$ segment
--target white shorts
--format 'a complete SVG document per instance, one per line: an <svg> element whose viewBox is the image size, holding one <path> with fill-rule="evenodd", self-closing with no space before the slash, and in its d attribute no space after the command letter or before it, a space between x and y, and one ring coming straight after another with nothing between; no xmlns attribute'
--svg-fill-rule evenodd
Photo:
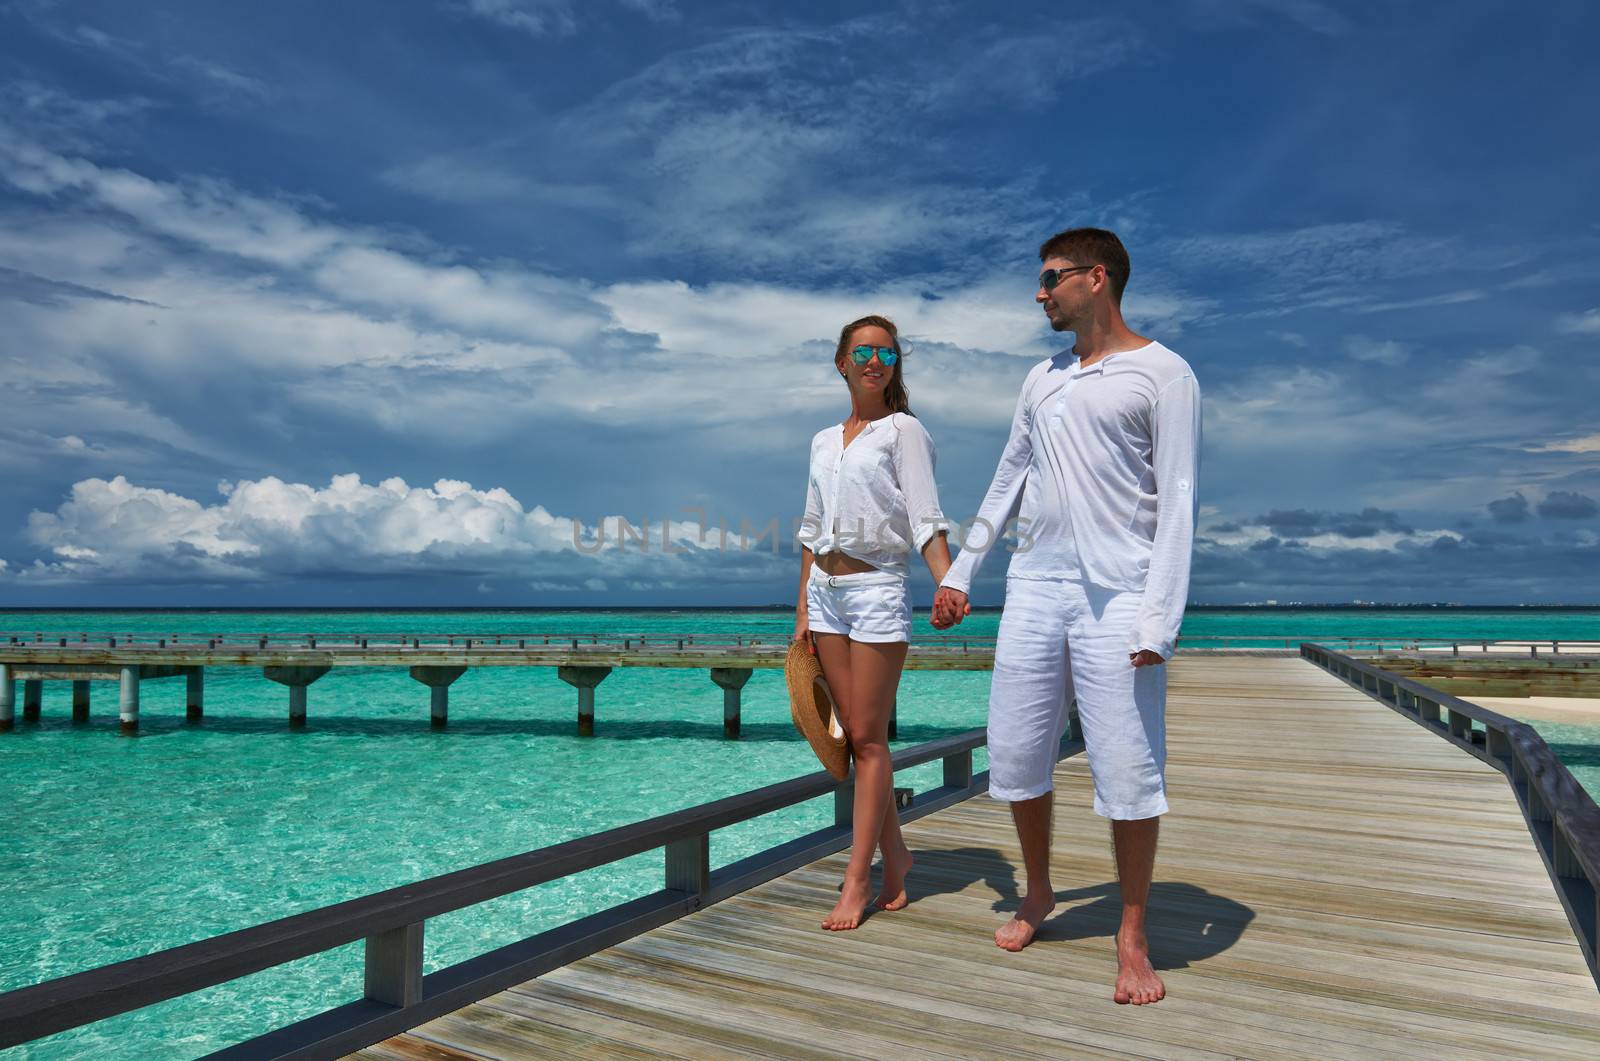
<svg viewBox="0 0 1600 1061"><path fill-rule="evenodd" d="M843 634L858 642L910 642L912 617L907 578L891 572L875 571L832 576L813 565L807 588L807 610L810 629L813 633Z"/></svg>
<svg viewBox="0 0 1600 1061"><path fill-rule="evenodd" d="M1124 820L1152 818L1168 811L1164 785L1166 664L1134 668L1129 661L1142 594L1104 589L1076 581L1009 578L997 643L991 690L988 735L991 797L1015 803L1051 792L1059 742L1068 724L1068 706L1075 697L1094 786L1094 812L1105 817Z"/></svg>

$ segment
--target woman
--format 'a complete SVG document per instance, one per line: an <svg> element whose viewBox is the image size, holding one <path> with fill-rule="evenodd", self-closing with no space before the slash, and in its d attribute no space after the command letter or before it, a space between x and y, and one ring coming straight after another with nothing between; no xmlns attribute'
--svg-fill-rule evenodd
<svg viewBox="0 0 1600 1061"><path fill-rule="evenodd" d="M875 905L892 911L906 906L905 880L913 859L902 838L893 798L887 727L912 630L906 554L921 553L937 585L951 563L934 477L934 448L927 432L911 413L903 380L902 350L894 324L882 316L866 316L843 327L835 354L836 369L847 383L851 407L844 423L823 429L812 440L795 634L815 651L850 741L856 767L852 852L838 903L821 924L826 930L850 930L860 925L870 898L870 872L875 849L883 852L883 883Z"/></svg>

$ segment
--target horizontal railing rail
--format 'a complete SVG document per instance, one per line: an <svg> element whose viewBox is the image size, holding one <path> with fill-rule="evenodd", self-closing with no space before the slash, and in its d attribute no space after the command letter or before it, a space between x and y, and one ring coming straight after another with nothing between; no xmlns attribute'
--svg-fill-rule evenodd
<svg viewBox="0 0 1600 1061"><path fill-rule="evenodd" d="M854 786L818 772L683 810L185 945L0 994L0 1049L194 992L359 940L365 940L365 998L221 1052L222 1057L328 1057L355 1050L790 871L849 845ZM664 850L664 887L656 892L424 976L421 939L428 919L657 849ZM713 871L709 865L711 832L834 793L834 824ZM891 758L896 772L942 759L944 784L913 797L902 818L910 821L986 790L987 773L973 773L973 751L985 745L985 731L978 729L898 751ZM1076 713L1059 751L1062 758L1083 749Z"/></svg>
<svg viewBox="0 0 1600 1061"><path fill-rule="evenodd" d="M1492 766L1506 775L1592 973L1600 985L1600 807L1532 726L1316 643L1301 644L1302 657Z"/></svg>
<svg viewBox="0 0 1600 1061"><path fill-rule="evenodd" d="M469 649L598 646L610 648L784 647L788 634L717 634L558 632L313 632L213 633L189 631L33 631L0 631L0 647L119 648L215 647L278 647L336 649L380 647L460 647ZM1507 639L1389 635L1339 635L1320 638L1318 642L1365 648L1411 650L1452 648L1520 654L1543 651L1553 654L1600 653L1600 639ZM1180 648L1255 646L1295 648L1305 640L1304 635L1198 633L1179 636ZM996 636L919 631L916 648L992 647Z"/></svg>

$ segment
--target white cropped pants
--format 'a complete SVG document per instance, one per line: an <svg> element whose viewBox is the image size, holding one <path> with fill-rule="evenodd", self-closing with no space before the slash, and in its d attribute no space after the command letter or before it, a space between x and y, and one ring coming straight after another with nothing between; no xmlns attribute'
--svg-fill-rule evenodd
<svg viewBox="0 0 1600 1061"><path fill-rule="evenodd" d="M988 731L991 797L1015 803L1051 792L1058 745L1068 723L1067 708L1075 696L1094 785L1094 812L1109 819L1131 820L1159 816L1168 810L1164 786L1166 664L1134 668L1129 661L1142 594L1104 589L1076 581L1009 578L998 637L991 689Z"/></svg>

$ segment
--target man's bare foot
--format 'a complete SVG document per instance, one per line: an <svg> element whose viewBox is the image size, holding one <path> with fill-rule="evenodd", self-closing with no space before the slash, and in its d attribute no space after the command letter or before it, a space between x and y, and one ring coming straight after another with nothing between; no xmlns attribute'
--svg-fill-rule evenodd
<svg viewBox="0 0 1600 1061"><path fill-rule="evenodd" d="M899 852L892 854L886 852L883 859L882 888L874 904L880 909L887 911L896 911L904 908L909 901L905 888L905 880L914 863L914 859L909 849L902 846Z"/></svg>
<svg viewBox="0 0 1600 1061"><path fill-rule="evenodd" d="M830 931L842 931L855 929L861 923L870 895L870 879L856 880L847 875L841 889L841 897L833 910L822 920L821 927Z"/></svg>
<svg viewBox="0 0 1600 1061"><path fill-rule="evenodd" d="M1120 935L1116 939L1118 962L1118 974L1113 997L1116 1004L1127 1004L1142 1005L1158 1002L1165 997L1164 983L1156 973L1149 959L1147 945L1142 939L1136 942L1131 939L1125 945Z"/></svg>
<svg viewBox="0 0 1600 1061"><path fill-rule="evenodd" d="M995 934L996 945L1002 949L1013 952L1020 951L1031 943L1041 923L1056 907L1052 888L1032 889L1012 919L1000 927Z"/></svg>

